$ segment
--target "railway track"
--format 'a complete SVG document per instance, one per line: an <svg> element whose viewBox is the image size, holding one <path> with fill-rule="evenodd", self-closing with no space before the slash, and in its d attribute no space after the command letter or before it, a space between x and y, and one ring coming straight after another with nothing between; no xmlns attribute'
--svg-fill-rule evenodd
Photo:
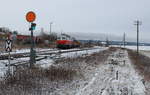
<svg viewBox="0 0 150 95"><path fill-rule="evenodd" d="M88 50L97 49L99 48L84 48L82 49L77 49L63 50L57 50L59 49L55 50L50 50L40 51L36 51L36 57L40 56L41 55L49 55L49 56L53 54L59 54L71 52L74 52ZM29 57L30 56L30 52L25 52L27 53L14 53L10 55L12 59L17 58ZM7 60L8 58L8 54L2 54L4 55L0 55L0 60Z"/></svg>
<svg viewBox="0 0 150 95"><path fill-rule="evenodd" d="M57 58L58 56L64 53L66 53L75 52L89 50L98 49L100 48L84 48L82 49L77 49L63 50L49 50L41 51L36 53L37 57L36 55L36 61L38 61L48 58L46 57L50 57L54 60L58 60L62 58L62 57ZM12 54L10 55L14 58L11 58L11 60L15 60L15 62L13 62L9 65L12 66L23 66L28 65L29 61L29 60L30 53L28 52L24 53L22 53ZM0 57L0 60L7 60L8 58L8 54L6 55L4 55ZM21 61L16 59L18 59L19 58L28 58L28 59L23 61L24 60ZM3 62L3 65L4 63L7 67L8 63L7 62ZM51 56L54 55L56 56Z"/></svg>
<svg viewBox="0 0 150 95"><path fill-rule="evenodd" d="M12 53L10 54L11 58L18 58L29 57L30 56L30 52L27 52L23 53ZM7 60L8 58L8 53L4 53L6 54L1 54L0 56L0 60ZM51 51L54 52L58 50L45 50L43 51L36 51L37 53L38 55L38 53L51 52Z"/></svg>

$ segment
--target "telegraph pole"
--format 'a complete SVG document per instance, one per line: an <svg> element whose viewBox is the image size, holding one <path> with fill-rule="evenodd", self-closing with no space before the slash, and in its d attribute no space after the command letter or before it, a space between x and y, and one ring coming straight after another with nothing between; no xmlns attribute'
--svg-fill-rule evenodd
<svg viewBox="0 0 150 95"><path fill-rule="evenodd" d="M53 22L50 22L50 42L51 40L51 39L52 27Z"/></svg>
<svg viewBox="0 0 150 95"><path fill-rule="evenodd" d="M52 26L53 22L50 22L50 35L52 31Z"/></svg>
<svg viewBox="0 0 150 95"><path fill-rule="evenodd" d="M123 39L123 43L125 49L126 37L125 39L126 35L124 32Z"/></svg>
<svg viewBox="0 0 150 95"><path fill-rule="evenodd" d="M106 41L106 47L109 47L109 41L107 36Z"/></svg>
<svg viewBox="0 0 150 95"><path fill-rule="evenodd" d="M136 25L137 29L137 55L139 55L139 25L141 25L141 23L138 19L137 22L136 20L134 25Z"/></svg>

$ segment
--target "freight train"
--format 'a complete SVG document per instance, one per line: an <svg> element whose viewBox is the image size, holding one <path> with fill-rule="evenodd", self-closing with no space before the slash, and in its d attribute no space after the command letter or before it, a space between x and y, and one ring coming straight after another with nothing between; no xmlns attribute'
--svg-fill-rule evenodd
<svg viewBox="0 0 150 95"><path fill-rule="evenodd" d="M73 48L80 47L80 42L78 41L74 38L66 34L61 34L57 39L56 44L57 42L57 48L64 49L68 49Z"/></svg>

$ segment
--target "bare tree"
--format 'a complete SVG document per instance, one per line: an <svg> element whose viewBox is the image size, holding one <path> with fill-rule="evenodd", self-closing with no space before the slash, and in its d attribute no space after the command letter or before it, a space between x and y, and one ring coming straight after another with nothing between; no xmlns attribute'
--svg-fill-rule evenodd
<svg viewBox="0 0 150 95"><path fill-rule="evenodd" d="M56 40L57 40L57 34L53 32L49 35L44 32L41 32L40 36L42 40L47 40L53 42Z"/></svg>

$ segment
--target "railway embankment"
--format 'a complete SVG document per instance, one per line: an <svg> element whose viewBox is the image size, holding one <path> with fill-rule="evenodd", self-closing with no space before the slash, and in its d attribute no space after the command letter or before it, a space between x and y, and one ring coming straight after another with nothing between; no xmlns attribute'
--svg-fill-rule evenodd
<svg viewBox="0 0 150 95"><path fill-rule="evenodd" d="M17 69L12 76L9 76L5 75L5 77L0 82L0 94L9 95L105 95L116 94L141 95L145 95L145 91L147 95L148 95L149 90L148 90L150 86L147 77L143 76L142 70L146 65L147 63L142 63L144 64L142 67L140 63L136 63L135 57L135 53L132 51L124 49L109 47L111 48L101 51L100 51L93 53L80 56L63 58L60 60L56 61L47 68L44 68L38 67L38 65L31 69L22 67ZM142 62L142 60L143 56L141 54L141 58L139 55L139 61L137 62ZM148 58L143 60L147 60L148 62Z"/></svg>
<svg viewBox="0 0 150 95"><path fill-rule="evenodd" d="M128 49L128 53L131 60L134 65L135 68L138 73L142 76L143 76L144 79L142 80L145 85L146 89L146 95L150 95L150 57L147 56L140 53L138 56L136 52L137 51L129 50Z"/></svg>
<svg viewBox="0 0 150 95"><path fill-rule="evenodd" d="M46 68L36 67L31 69L27 68L22 68L22 67L17 69L12 76L8 76L6 75L0 83L0 94L11 95L38 95L40 92L40 95L56 95L56 94L60 95L64 95L68 94L69 95L73 95L80 89L87 85L88 83L94 75L95 74L94 72L96 71L100 64L104 64L108 57L112 52L116 50L115 48L110 48L103 51L97 52L91 54L83 55L85 56L72 57L66 58L56 62L57 63L53 63L50 67L45 69Z"/></svg>

